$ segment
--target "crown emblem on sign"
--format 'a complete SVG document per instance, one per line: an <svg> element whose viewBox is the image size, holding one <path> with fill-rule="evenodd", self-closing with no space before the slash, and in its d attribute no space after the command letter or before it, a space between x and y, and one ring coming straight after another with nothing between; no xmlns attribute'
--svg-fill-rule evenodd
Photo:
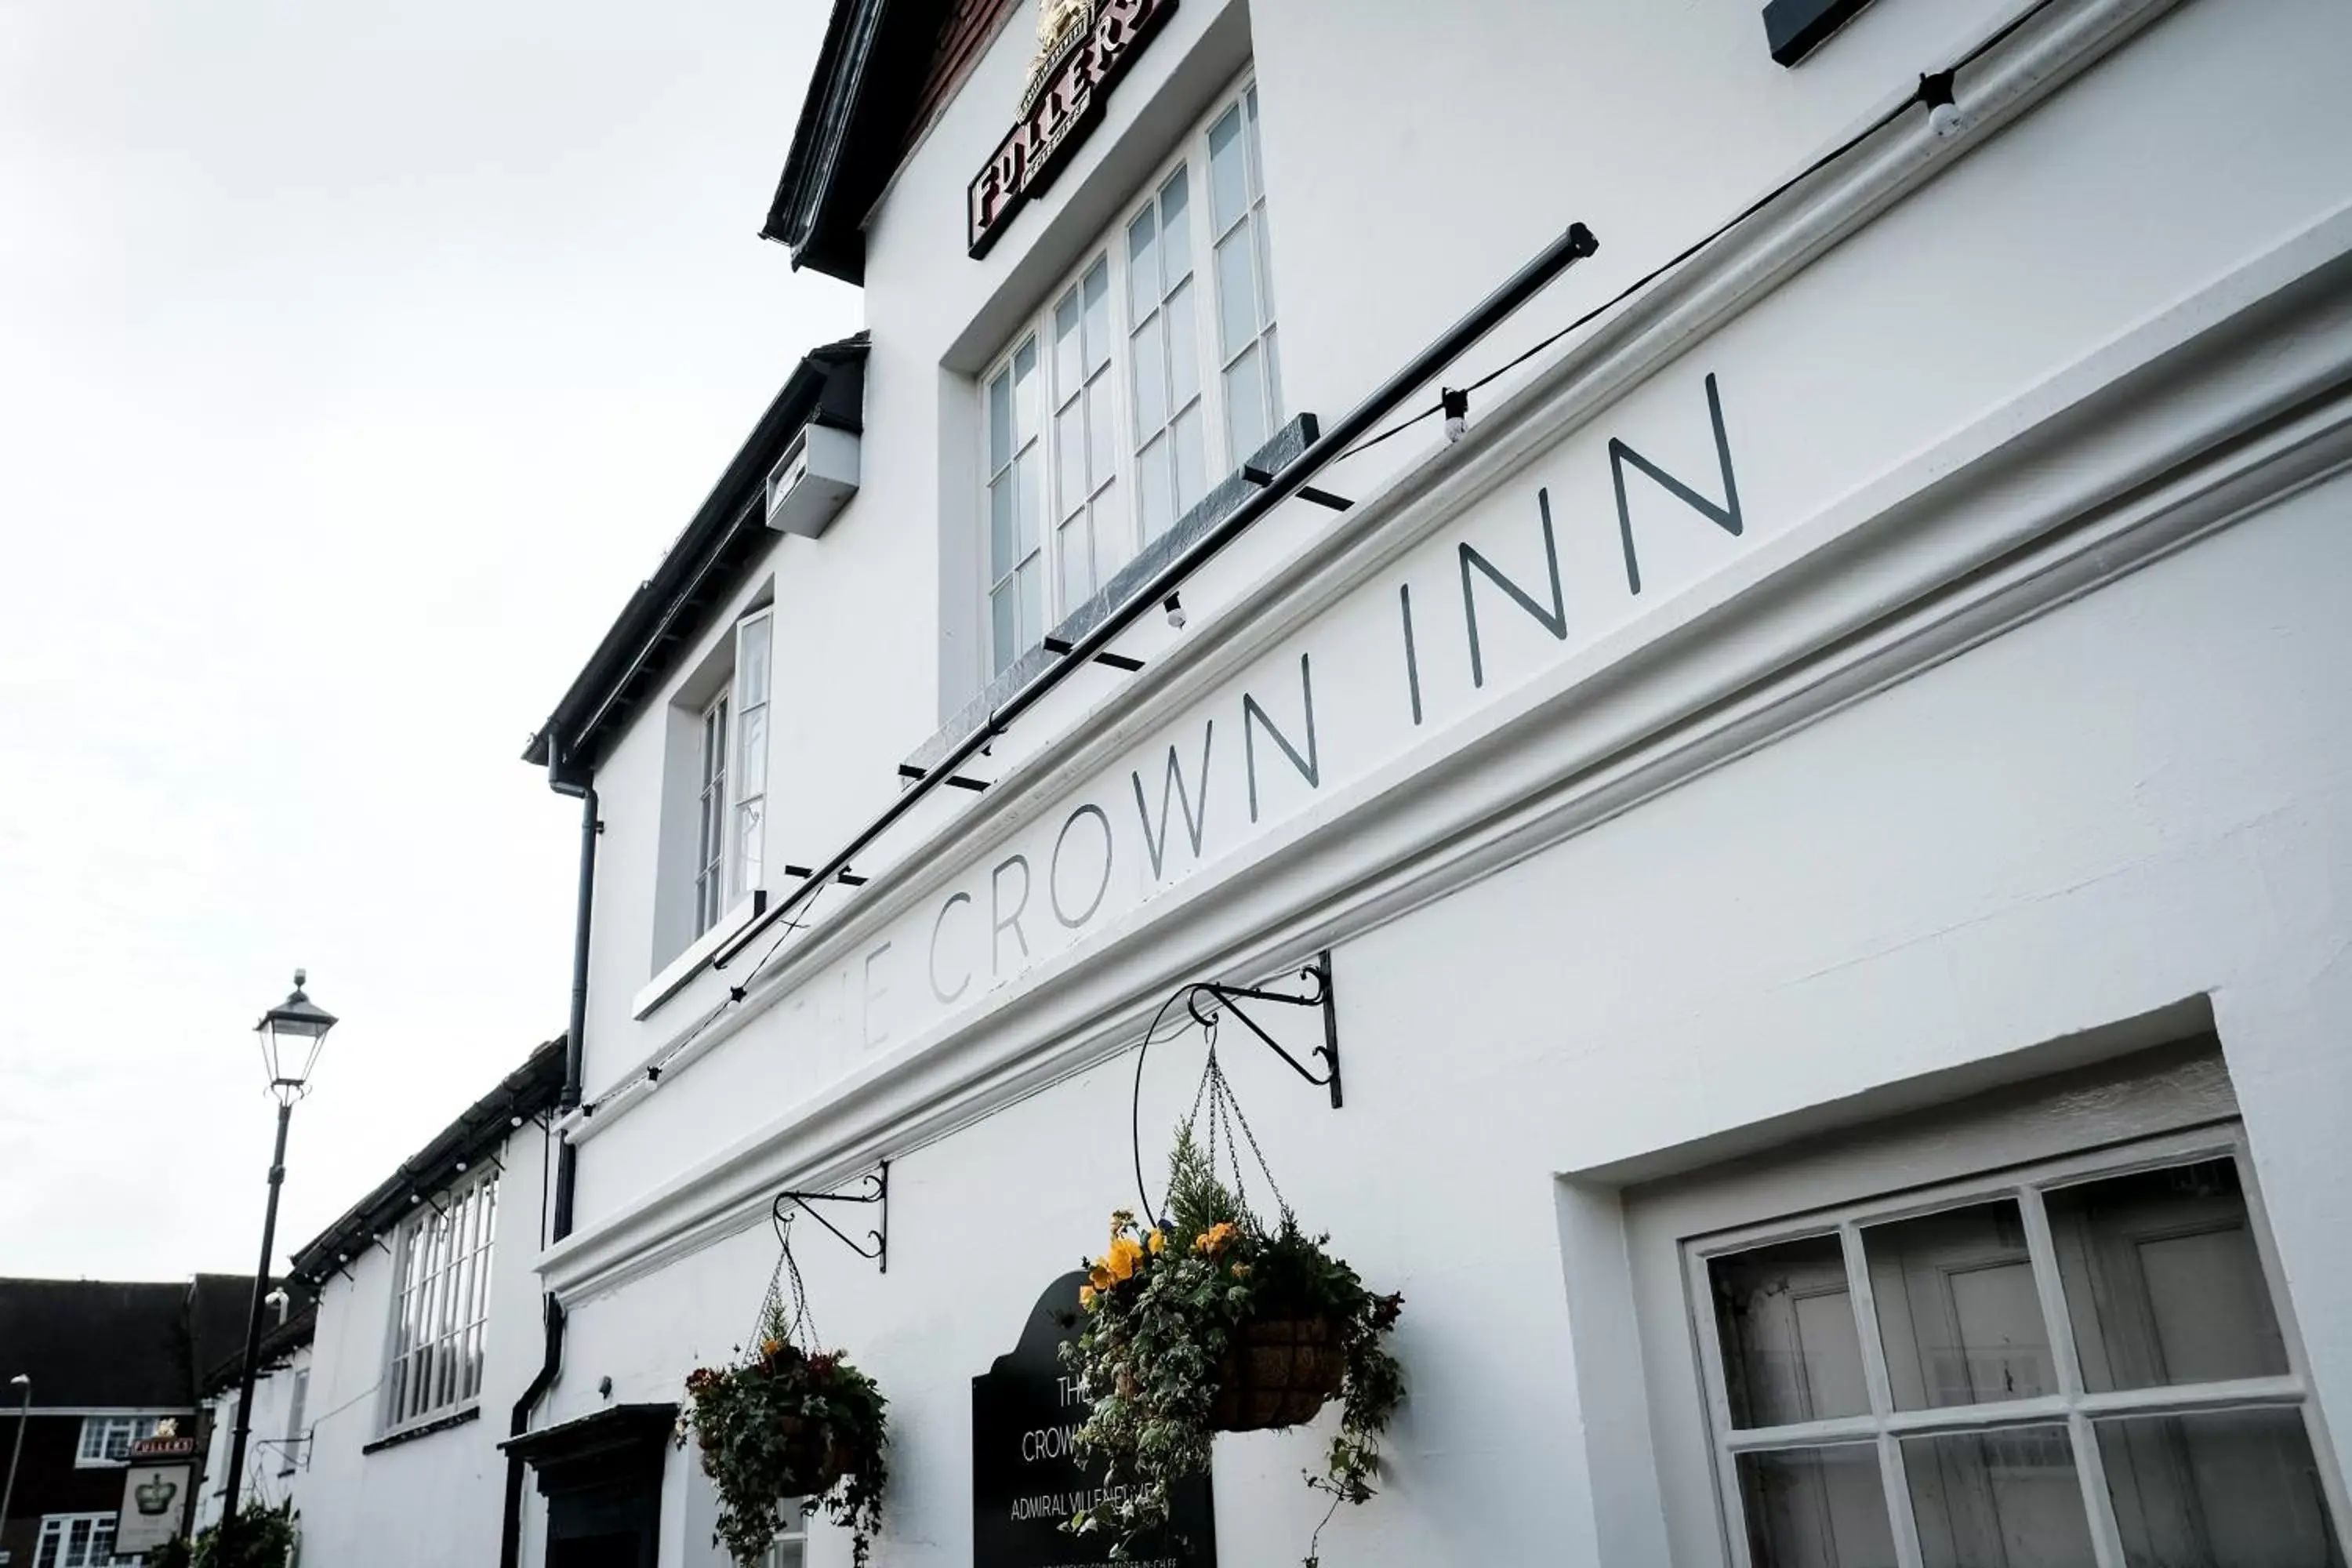
<svg viewBox="0 0 2352 1568"><path fill-rule="evenodd" d="M1045 83L1089 32L1094 19L1095 0L1041 0L1038 27L1039 49L1032 61L1019 105L1019 114L1027 117Z"/></svg>
<svg viewBox="0 0 2352 1568"><path fill-rule="evenodd" d="M167 1512L179 1489L178 1483L154 1477L132 1489L137 1510L143 1516L159 1516Z"/></svg>

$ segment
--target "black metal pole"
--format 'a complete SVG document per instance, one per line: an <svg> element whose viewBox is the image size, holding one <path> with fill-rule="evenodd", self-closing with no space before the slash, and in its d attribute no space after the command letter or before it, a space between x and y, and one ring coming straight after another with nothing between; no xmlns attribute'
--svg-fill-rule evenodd
<svg viewBox="0 0 2352 1568"><path fill-rule="evenodd" d="M1161 605L1204 561L1222 550L1267 512L1295 494L1415 390L1433 377L1568 268L1596 252L1598 242L1588 226L1576 222L1441 336L1328 429L1217 524L1178 554L1024 686L892 802L824 865L745 926L713 958L711 968L722 970L759 936L848 869L854 859L937 786L944 784L1071 671L1082 668L1132 622Z"/></svg>
<svg viewBox="0 0 2352 1568"><path fill-rule="evenodd" d="M239 1492L251 1425L251 1411L266 1298L270 1289L270 1266L292 1101L290 1098L280 1099L273 1158L268 1175L268 1192L259 1262L254 1280L240 1378L239 1394L225 1488L225 1500L220 1530L224 1545L234 1533L238 1512Z"/></svg>

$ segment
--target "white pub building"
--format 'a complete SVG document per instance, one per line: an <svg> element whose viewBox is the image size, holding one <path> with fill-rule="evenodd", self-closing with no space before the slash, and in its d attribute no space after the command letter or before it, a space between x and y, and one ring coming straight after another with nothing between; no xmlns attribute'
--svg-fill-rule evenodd
<svg viewBox="0 0 2352 1568"><path fill-rule="evenodd" d="M809 353L533 739L528 757L583 809L580 952L543 1291L558 1308L543 1392L514 1415L532 1484L509 1562L713 1564L711 1488L672 1431L688 1371L729 1362L751 1333L785 1215L818 1325L889 1397L891 1479L873 1561L888 1568L1034 1568L1101 1560L1098 1544L1034 1531L1034 1443L992 1424L980 1398L1142 1177L1155 1184L1202 1068L1209 1031L1286 1198L1404 1313L1392 1339L1407 1381L1372 1500L1322 1530L1323 1563L1900 1568L2342 1564L2352 1387L2352 7L2340 0L836 0L767 226L795 262L862 285L867 331ZM1315 1426L1221 1439L1187 1564L1298 1562L1327 1505L1300 1481L1332 1434ZM772 1563L846 1565L850 1536L820 1518L774 1547ZM1281 1055L1202 984L1292 997L1239 1004ZM498 1303L537 1332L530 1284Z"/></svg>

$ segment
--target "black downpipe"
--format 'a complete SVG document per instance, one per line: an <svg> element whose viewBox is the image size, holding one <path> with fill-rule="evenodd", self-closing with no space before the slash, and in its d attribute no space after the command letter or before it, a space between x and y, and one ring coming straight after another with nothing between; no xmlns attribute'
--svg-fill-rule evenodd
<svg viewBox="0 0 2352 1568"><path fill-rule="evenodd" d="M582 1101L596 842L601 828L596 791L586 778L576 782L562 776L561 742L550 739L549 784L558 794L580 798L583 807L572 986L567 1021L565 1075L558 1103L561 1110L575 1109ZM545 1341L542 1364L512 1407L509 1436L520 1436L529 1430L532 1411L561 1371L566 1315L555 1296L543 1295ZM499 1557L500 1568L520 1568L525 1462L518 1456L508 1456ZM559 1241L572 1231L577 1152L567 1138L558 1143L551 1229Z"/></svg>
<svg viewBox="0 0 2352 1568"><path fill-rule="evenodd" d="M597 795L592 782L568 782L559 772L560 742L551 740L550 786L558 793L579 797L583 805L572 990L567 1021L565 1077L559 1105L565 1111L578 1108L583 1096L585 1014L587 1009L593 902L597 835L601 832ZM575 1152L568 1139L559 1148L552 1231L553 1239L561 1240L572 1232Z"/></svg>
<svg viewBox="0 0 2352 1568"><path fill-rule="evenodd" d="M553 1381L561 1367L565 1313L555 1297L544 1297L545 1335L542 1364L512 1407L509 1436L520 1436L528 1430L533 1408ZM520 1568L521 1521L525 1463L520 1456L509 1454L507 1460L499 1568Z"/></svg>

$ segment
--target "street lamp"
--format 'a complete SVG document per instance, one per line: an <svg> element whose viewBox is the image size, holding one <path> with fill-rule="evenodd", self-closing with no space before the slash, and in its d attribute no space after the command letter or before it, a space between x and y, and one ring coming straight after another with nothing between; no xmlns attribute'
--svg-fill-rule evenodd
<svg viewBox="0 0 2352 1568"><path fill-rule="evenodd" d="M0 1487L0 1528L4 1528L13 1499L13 1489L21 1451L31 1394L31 1380L27 1374L20 1373L10 1378L10 1385L19 1391L20 1402L19 1415L5 1487Z"/></svg>
<svg viewBox="0 0 2352 1568"><path fill-rule="evenodd" d="M338 1020L310 1001L302 989L307 974L299 968L294 974L294 989L286 1000L264 1014L256 1027L270 1092L278 1103L274 1154L268 1176L268 1193L259 1262L253 1284L236 1420L225 1486L221 1534L224 1544L234 1532L247 1445L265 1301L271 1291L270 1267L292 1103L304 1096L324 1037Z"/></svg>

